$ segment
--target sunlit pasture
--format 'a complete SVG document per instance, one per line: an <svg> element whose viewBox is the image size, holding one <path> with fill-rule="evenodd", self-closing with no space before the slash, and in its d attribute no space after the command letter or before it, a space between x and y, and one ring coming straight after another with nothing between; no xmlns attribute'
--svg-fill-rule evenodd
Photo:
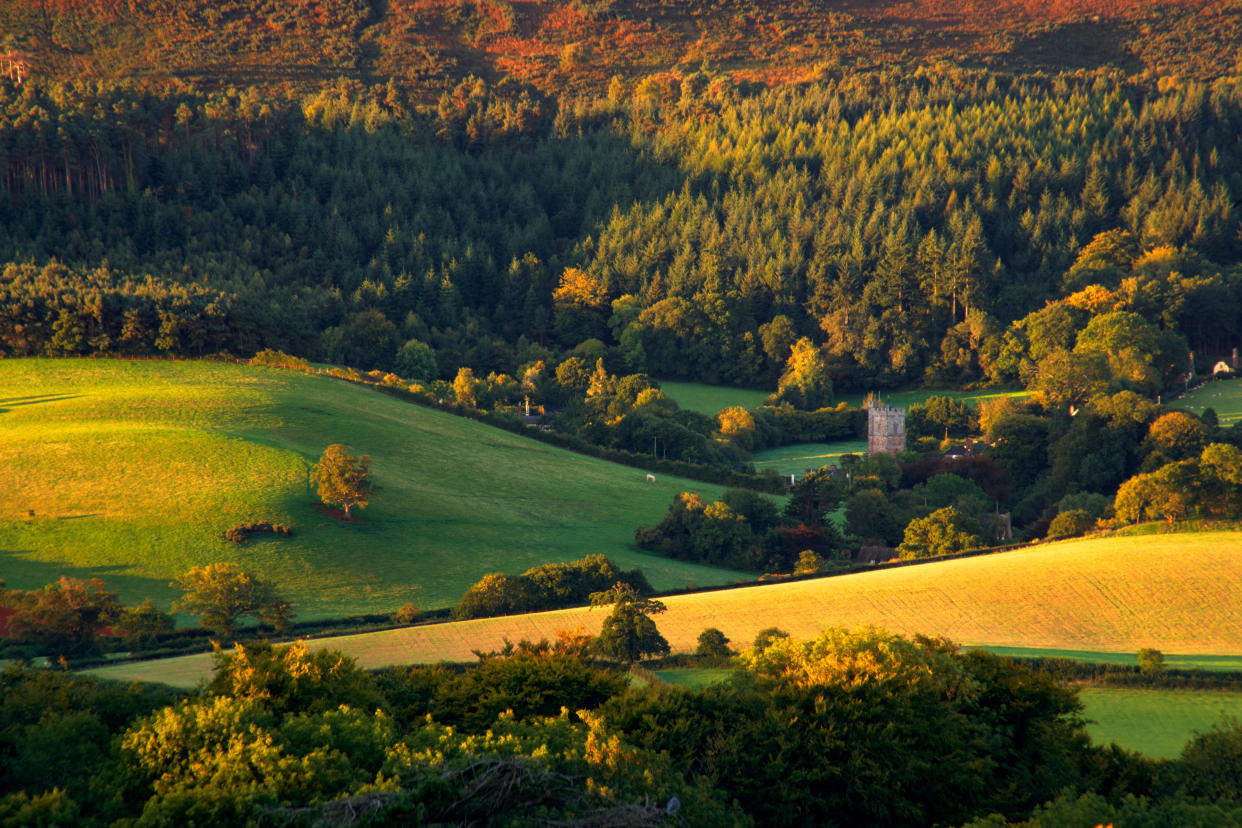
<svg viewBox="0 0 1242 828"><path fill-rule="evenodd" d="M101 578L129 604L150 597L165 610L179 594L170 581L194 565L231 560L275 582L303 619L392 611L408 602L427 608L451 606L476 579L489 572L519 573L537 564L575 560L591 553L605 553L625 569L640 567L658 588L725 583L747 575L640 553L632 544L635 527L658 522L676 493L691 490L716 500L723 488L660 475L653 483L642 470L606 463L330 378L228 363L103 360L1 360L0 365L0 574L10 588L33 589L64 576ZM318 512L308 470L328 444L340 442L372 458L378 490L358 523L346 524ZM266 520L293 526L291 539L254 538L241 546L224 540L223 532L240 523Z"/></svg>
<svg viewBox="0 0 1242 828"><path fill-rule="evenodd" d="M1123 747L1156 758L1176 758L1194 734L1208 731L1228 717L1242 718L1242 693L1200 690L1163 690L1108 688L1085 688L1080 691L1092 740L1099 744L1114 742Z"/></svg>
<svg viewBox="0 0 1242 828"><path fill-rule="evenodd" d="M1166 395L1162 401L1170 407L1187 411L1198 415L1208 408L1214 409L1221 425L1230 425L1242 419L1242 381L1233 380L1211 381L1184 396Z"/></svg>

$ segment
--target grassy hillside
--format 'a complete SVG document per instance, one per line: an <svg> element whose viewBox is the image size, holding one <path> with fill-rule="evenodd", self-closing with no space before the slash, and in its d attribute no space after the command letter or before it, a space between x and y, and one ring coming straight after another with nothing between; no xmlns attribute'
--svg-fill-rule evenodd
<svg viewBox="0 0 1242 828"><path fill-rule="evenodd" d="M1214 533L1075 540L1004 553L809 581L758 586L667 598L668 612L655 620L675 651L691 651L701 630L717 626L738 646L749 644L760 629L776 625L799 637L810 637L829 626L877 625L906 634L946 635L962 644L1132 653L1142 647L1156 647L1169 654L1242 654L1242 533ZM505 639L552 637L561 629L598 630L605 612L577 609L522 616L419 627L324 640L322 645L341 648L367 666L445 660L473 660L472 650L498 648ZM115 677L192 683L209 669L209 658L193 656L168 662L113 667L99 672Z"/></svg>
<svg viewBox="0 0 1242 828"><path fill-rule="evenodd" d="M640 566L659 588L737 580L741 574L647 556L631 546L634 527L659 520L676 492L693 489L716 499L721 488L666 478L648 484L642 471L590 459L332 379L225 363L64 360L0 360L0 575L14 588L38 587L63 574L101 577L128 602L151 597L166 608L177 594L169 580L194 565L233 560L278 582L303 618L392 610L409 600L425 608L451 605L479 576L492 571L519 572L542 562L572 560L590 553L606 553L625 568ZM370 524L344 524L316 512L307 470L333 441L372 456L380 491L362 515ZM292 539L251 541L242 547L222 540L222 532L239 523L260 520L288 523L295 529Z"/></svg>
<svg viewBox="0 0 1242 828"><path fill-rule="evenodd" d="M801 477L807 468L813 469L838 463L841 455L851 453L865 455L867 448L866 440L860 441L842 441L831 443L800 443L759 451L754 454L754 466L759 470L775 469L779 473L783 475L795 474Z"/></svg>

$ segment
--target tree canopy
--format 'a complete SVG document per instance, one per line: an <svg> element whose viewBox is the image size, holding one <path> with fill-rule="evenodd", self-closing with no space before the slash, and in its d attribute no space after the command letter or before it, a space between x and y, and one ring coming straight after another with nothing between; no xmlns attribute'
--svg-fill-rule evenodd
<svg viewBox="0 0 1242 828"><path fill-rule="evenodd" d="M292 615L290 605L278 594L274 585L257 577L234 563L213 563L192 568L171 584L185 591L184 596L173 604L173 611L199 615L203 626L222 636L228 637L239 633L238 621L250 615L281 630L287 625Z"/></svg>
<svg viewBox="0 0 1242 828"><path fill-rule="evenodd" d="M368 454L356 458L343 444L332 444L325 449L319 461L312 469L311 476L317 485L319 496L325 505L340 505L348 517L353 507L365 508L368 504L374 487L370 479L371 458Z"/></svg>

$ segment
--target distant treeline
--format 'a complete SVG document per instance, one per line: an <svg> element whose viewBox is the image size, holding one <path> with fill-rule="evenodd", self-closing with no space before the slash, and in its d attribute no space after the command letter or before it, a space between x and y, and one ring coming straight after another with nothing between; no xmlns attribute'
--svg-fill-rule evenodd
<svg viewBox="0 0 1242 828"><path fill-rule="evenodd" d="M1159 688L1199 690L1219 690L1242 691L1242 671L1166 668L1146 672L1139 665L1085 662L1067 658L1045 656L1037 658L1016 658L1018 662L1035 672L1053 677L1062 682L1077 682L1110 686L1154 689Z"/></svg>

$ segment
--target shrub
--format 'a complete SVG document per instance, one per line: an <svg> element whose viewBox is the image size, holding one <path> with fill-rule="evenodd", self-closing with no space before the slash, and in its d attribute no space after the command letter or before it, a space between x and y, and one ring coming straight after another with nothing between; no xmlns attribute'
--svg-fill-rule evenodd
<svg viewBox="0 0 1242 828"><path fill-rule="evenodd" d="M277 350L265 349L258 352L249 362L253 365L264 365L274 367L280 367L295 370L310 370L310 363L304 358L293 356Z"/></svg>
<svg viewBox="0 0 1242 828"><path fill-rule="evenodd" d="M801 552L797 563L793 572L794 575L808 575L820 573L824 568L824 561L822 557L812 550L806 549Z"/></svg>
<svg viewBox="0 0 1242 828"><path fill-rule="evenodd" d="M284 537L290 537L292 533L291 527L284 524L275 524L265 521L239 524L224 533L225 539L235 543L244 543L251 534L268 533Z"/></svg>
<svg viewBox="0 0 1242 828"><path fill-rule="evenodd" d="M400 624L410 624L422 617L422 611L411 602L407 602L394 612L392 616L393 621Z"/></svg>

